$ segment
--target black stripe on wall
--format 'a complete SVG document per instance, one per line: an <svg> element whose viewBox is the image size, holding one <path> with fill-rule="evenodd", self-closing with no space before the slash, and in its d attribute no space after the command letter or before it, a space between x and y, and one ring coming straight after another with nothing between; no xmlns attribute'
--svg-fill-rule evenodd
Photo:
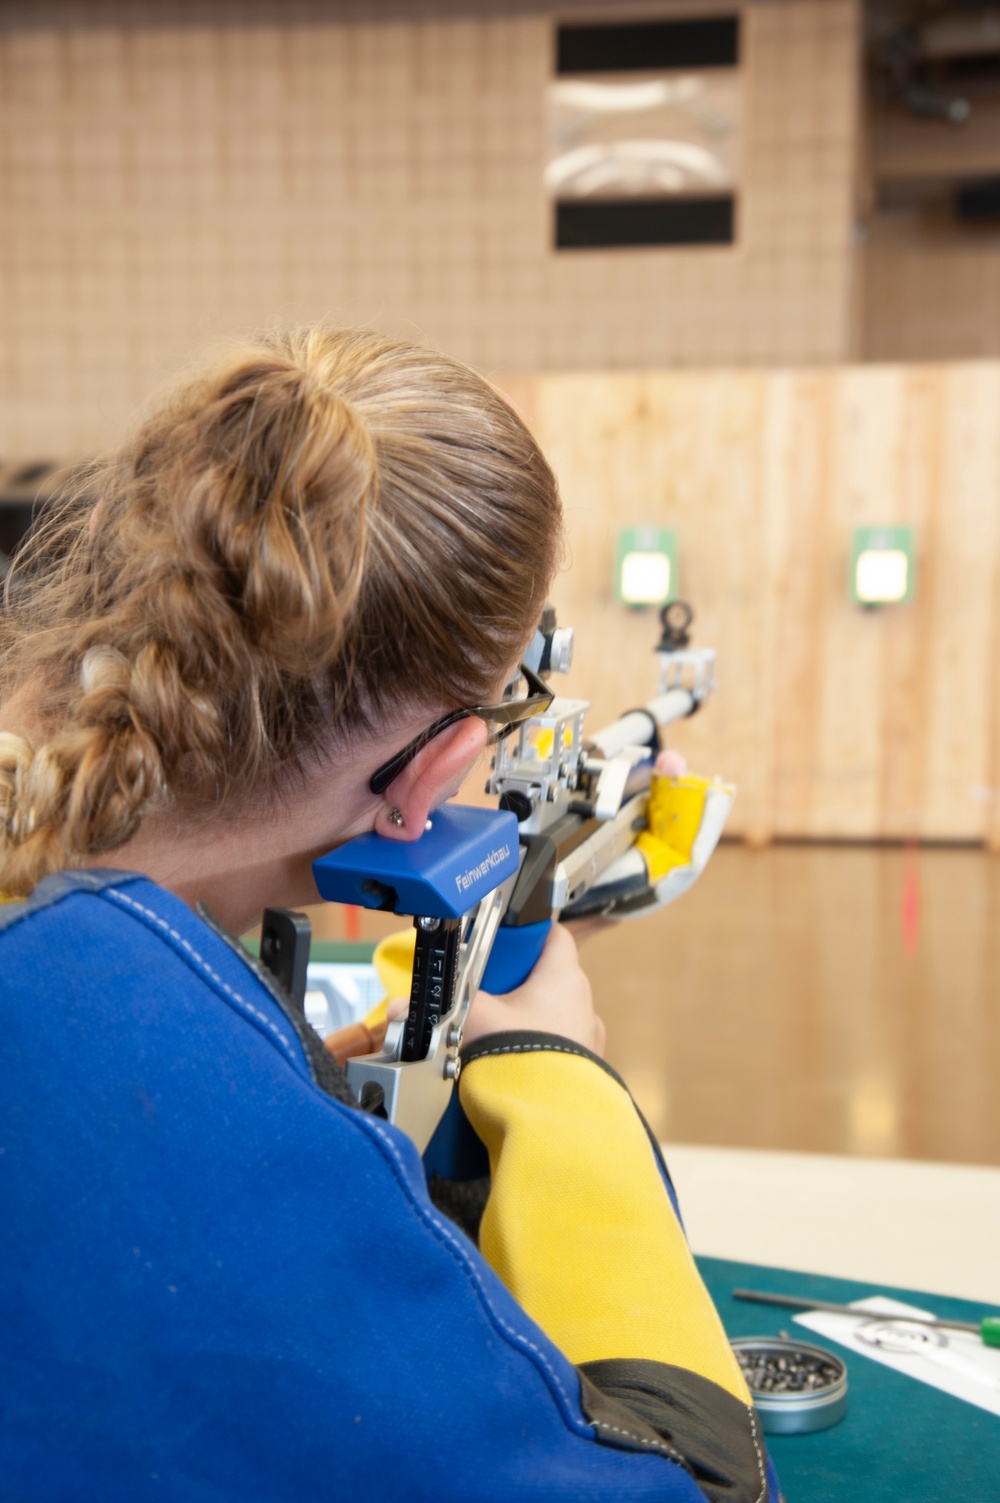
<svg viewBox="0 0 1000 1503"><path fill-rule="evenodd" d="M555 245L557 249L606 248L610 247L731 244L734 240L735 200L732 194L711 197L658 199L572 200L557 202L555 208Z"/></svg>
<svg viewBox="0 0 1000 1503"><path fill-rule="evenodd" d="M569 74L736 66L739 59L739 16L721 16L712 18L610 25L564 25L557 29L557 74Z"/></svg>
<svg viewBox="0 0 1000 1503"><path fill-rule="evenodd" d="M957 186L954 196L955 213L960 220L995 221L1000 220L1000 177L993 177L963 182Z"/></svg>
<svg viewBox="0 0 1000 1503"><path fill-rule="evenodd" d="M28 529L32 519L33 506L30 500L11 503L0 503L0 553L10 557Z"/></svg>

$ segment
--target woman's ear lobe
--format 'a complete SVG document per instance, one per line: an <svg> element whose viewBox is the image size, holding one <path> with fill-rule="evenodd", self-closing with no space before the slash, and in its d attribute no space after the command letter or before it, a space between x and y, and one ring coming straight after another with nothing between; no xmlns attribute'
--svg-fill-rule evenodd
<svg viewBox="0 0 1000 1503"><path fill-rule="evenodd" d="M390 839L412 841L419 837L432 810L452 797L478 760L485 748L487 733L483 721L470 717L454 724L427 744L386 789L375 819L376 832Z"/></svg>
<svg viewBox="0 0 1000 1503"><path fill-rule="evenodd" d="M396 787L397 779L387 792L376 813L374 831L385 838L406 842L415 839L425 825L409 821L401 808L391 800L396 796Z"/></svg>

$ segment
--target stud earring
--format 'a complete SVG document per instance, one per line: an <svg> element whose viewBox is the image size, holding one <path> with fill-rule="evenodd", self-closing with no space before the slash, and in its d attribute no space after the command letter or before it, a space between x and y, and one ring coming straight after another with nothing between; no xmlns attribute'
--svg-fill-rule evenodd
<svg viewBox="0 0 1000 1503"><path fill-rule="evenodd" d="M389 823L397 827L402 828L405 824L405 820L403 815L397 807L393 806L389 811L387 816Z"/></svg>

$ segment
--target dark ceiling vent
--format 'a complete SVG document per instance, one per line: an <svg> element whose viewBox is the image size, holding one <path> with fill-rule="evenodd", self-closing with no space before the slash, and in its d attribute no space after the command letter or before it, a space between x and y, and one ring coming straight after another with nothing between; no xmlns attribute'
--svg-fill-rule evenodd
<svg viewBox="0 0 1000 1503"><path fill-rule="evenodd" d="M954 193L954 212L959 220L967 222L1000 222L1000 175L960 183Z"/></svg>
<svg viewBox="0 0 1000 1503"><path fill-rule="evenodd" d="M719 16L710 18L616 24L570 25L559 26L557 33L557 73L564 74L735 67L739 61L739 16Z"/></svg>
<svg viewBox="0 0 1000 1503"><path fill-rule="evenodd" d="M734 197L729 194L707 197L619 200L565 200L556 204L556 248L561 249L627 247L728 245L734 241Z"/></svg>

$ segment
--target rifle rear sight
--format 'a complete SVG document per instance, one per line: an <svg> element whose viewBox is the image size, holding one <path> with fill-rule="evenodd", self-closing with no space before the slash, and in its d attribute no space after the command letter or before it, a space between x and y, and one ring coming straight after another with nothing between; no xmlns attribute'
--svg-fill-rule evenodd
<svg viewBox="0 0 1000 1503"><path fill-rule="evenodd" d="M650 764L660 747L660 728L673 720L693 714L715 686L715 651L690 648L693 610L685 601L671 601L660 613L661 636L655 648L660 660L659 697L588 738L582 726L590 702L557 696L546 712L531 718L497 748L486 792L499 797L500 807L515 813L523 835L540 834L572 811L603 821L614 819L644 778L637 769ZM555 609L549 605L525 655L525 662L545 677L553 671L566 672L572 661L573 630L557 627Z"/></svg>

